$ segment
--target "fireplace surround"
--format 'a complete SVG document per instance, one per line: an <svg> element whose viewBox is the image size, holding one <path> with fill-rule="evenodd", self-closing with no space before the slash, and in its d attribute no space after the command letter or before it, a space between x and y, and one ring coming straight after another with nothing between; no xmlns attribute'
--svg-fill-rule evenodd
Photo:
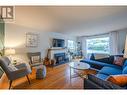
<svg viewBox="0 0 127 95"><path fill-rule="evenodd" d="M56 65L64 64L65 63L69 61L69 57L68 59L65 53L56 53L54 54L54 58L56 61Z"/></svg>

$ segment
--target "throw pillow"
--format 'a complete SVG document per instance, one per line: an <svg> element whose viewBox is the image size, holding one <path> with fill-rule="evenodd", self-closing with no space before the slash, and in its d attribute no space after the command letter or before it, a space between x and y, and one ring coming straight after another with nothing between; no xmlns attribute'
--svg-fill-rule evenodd
<svg viewBox="0 0 127 95"><path fill-rule="evenodd" d="M32 63L38 63L39 61L39 56L33 56L31 57Z"/></svg>
<svg viewBox="0 0 127 95"><path fill-rule="evenodd" d="M123 66L124 58L122 57L114 57L114 62L113 63L120 66Z"/></svg>
<svg viewBox="0 0 127 95"><path fill-rule="evenodd" d="M124 75L110 75L107 79L107 81L109 81L120 86L125 86L127 83L127 75L126 74Z"/></svg>
<svg viewBox="0 0 127 95"><path fill-rule="evenodd" d="M9 64L8 68L9 68L10 71L14 71L18 70L13 64Z"/></svg>

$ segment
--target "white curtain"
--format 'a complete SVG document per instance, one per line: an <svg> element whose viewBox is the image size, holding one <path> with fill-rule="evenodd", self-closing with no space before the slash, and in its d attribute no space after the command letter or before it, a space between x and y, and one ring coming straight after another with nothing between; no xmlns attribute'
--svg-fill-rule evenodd
<svg viewBox="0 0 127 95"><path fill-rule="evenodd" d="M118 32L116 31L111 32L109 33L110 37L110 44L109 42L110 50L110 54L113 55L117 55L118 53Z"/></svg>
<svg viewBox="0 0 127 95"><path fill-rule="evenodd" d="M124 57L127 58L127 36L126 34L125 46L124 53Z"/></svg>
<svg viewBox="0 0 127 95"><path fill-rule="evenodd" d="M90 54L87 54L86 41L86 39L92 38L103 37L109 36L110 40L109 45L110 51L110 55L117 55L118 53L118 32L116 31L112 31L114 32L110 32L109 34L97 35L97 36L83 37L81 38L82 40L81 39L82 43L82 50L83 54L86 58L90 58L89 57Z"/></svg>
<svg viewBox="0 0 127 95"><path fill-rule="evenodd" d="M87 37L82 37L82 41L81 39L82 43L82 52L84 57L88 56L87 55L87 54L86 41Z"/></svg>

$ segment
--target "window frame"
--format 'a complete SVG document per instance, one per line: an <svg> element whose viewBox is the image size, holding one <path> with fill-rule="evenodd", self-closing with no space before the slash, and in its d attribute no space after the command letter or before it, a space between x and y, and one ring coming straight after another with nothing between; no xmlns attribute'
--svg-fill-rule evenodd
<svg viewBox="0 0 127 95"><path fill-rule="evenodd" d="M86 40L86 52L87 54L91 53L102 54L110 54L110 37L109 36L105 36L103 35L101 36L97 37L99 36L92 37L88 37ZM109 42L108 43L108 51L106 52L101 51L103 52L99 51L98 53L97 51L95 52L96 51L88 52L88 47L87 40L88 40L92 39L90 40L94 39L98 39L99 38L108 38Z"/></svg>
<svg viewBox="0 0 127 95"><path fill-rule="evenodd" d="M75 45L73 40L67 40L67 48L73 50L75 49ZM73 42L73 48L69 47L69 41Z"/></svg>

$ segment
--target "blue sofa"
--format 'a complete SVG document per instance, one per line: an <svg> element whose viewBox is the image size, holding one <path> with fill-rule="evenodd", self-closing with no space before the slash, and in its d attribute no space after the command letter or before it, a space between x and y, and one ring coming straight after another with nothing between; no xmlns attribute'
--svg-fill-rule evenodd
<svg viewBox="0 0 127 95"><path fill-rule="evenodd" d="M80 62L84 62L90 64L92 68L95 68L101 70L99 69L103 69L101 68L105 66L117 68L120 69L123 67L116 65L113 64L114 60L114 58L115 56L119 56L122 57L123 55L113 55L106 58L99 59L95 59L94 54L92 54L90 58L91 59L86 59L80 60Z"/></svg>
<svg viewBox="0 0 127 95"><path fill-rule="evenodd" d="M94 84L94 83L95 82L93 80L96 80L97 80L98 77L99 82L101 80L105 81L109 76L110 75L126 74L127 74L127 60L125 59L123 63L123 66L114 65L113 62L114 60L114 56L119 56L123 57L121 56L123 55L115 55L113 56L107 57L108 58L97 59L97 60L93 57L89 59L85 59L80 61L80 62L84 62L90 64L91 67L97 69L98 69L98 73L94 76L96 78L94 79L91 81L92 82L93 82L93 83L91 83L89 83L90 84ZM87 80L85 80L85 84L84 85L88 84L88 80L90 82L90 81L89 78L89 76ZM95 85L94 86L92 85L89 87L93 88ZM127 86L123 87L123 88L127 88L125 87ZM100 85L99 88L101 88Z"/></svg>

